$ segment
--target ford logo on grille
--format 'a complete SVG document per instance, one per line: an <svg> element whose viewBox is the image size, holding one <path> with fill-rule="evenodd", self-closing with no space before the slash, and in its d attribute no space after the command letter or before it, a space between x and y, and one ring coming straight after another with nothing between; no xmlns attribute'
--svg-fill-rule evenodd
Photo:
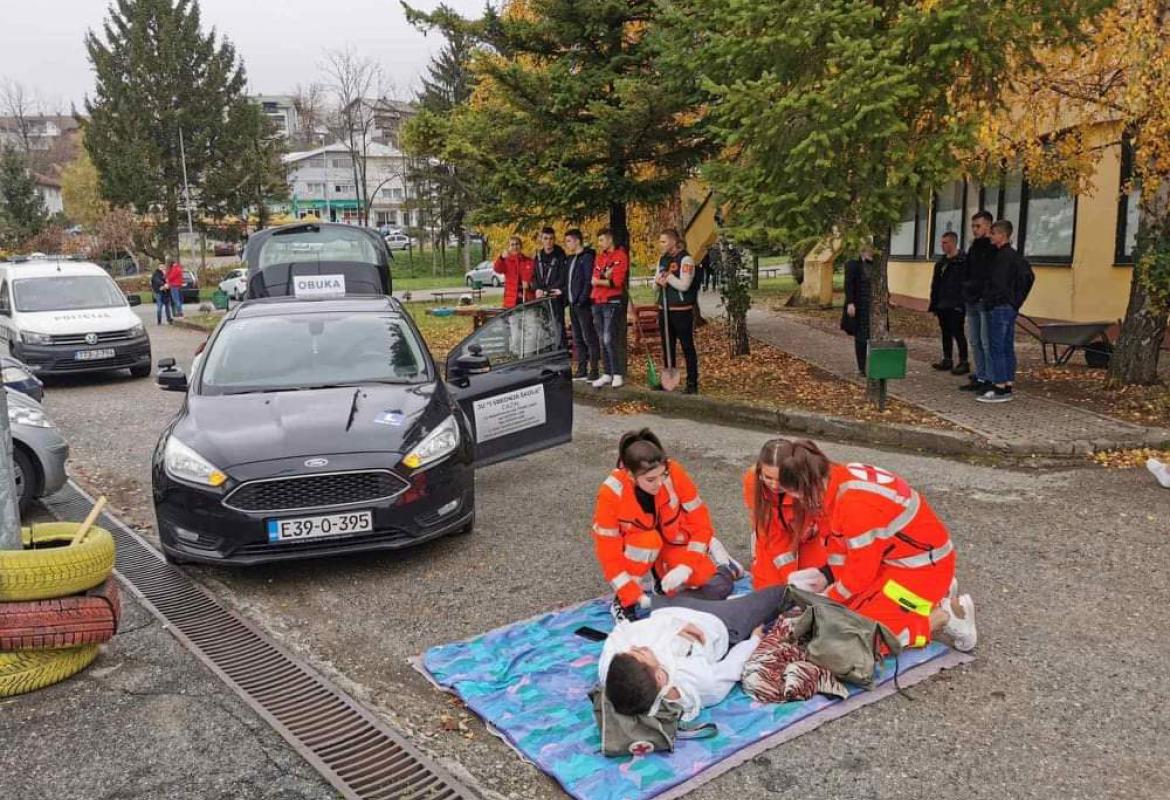
<svg viewBox="0 0 1170 800"><path fill-rule="evenodd" d="M327 466L329 463L328 459L324 458L311 458L304 461L304 466L310 468L318 468Z"/></svg>
<svg viewBox="0 0 1170 800"><path fill-rule="evenodd" d="M95 345L98 343L99 339L98 335L95 333L89 333L85 335L85 342L90 345Z"/></svg>

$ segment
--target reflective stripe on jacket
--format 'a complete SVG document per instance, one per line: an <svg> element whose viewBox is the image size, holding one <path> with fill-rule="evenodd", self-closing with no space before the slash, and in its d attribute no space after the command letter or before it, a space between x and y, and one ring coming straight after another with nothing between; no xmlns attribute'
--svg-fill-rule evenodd
<svg viewBox="0 0 1170 800"><path fill-rule="evenodd" d="M772 513L766 530L754 530L752 538L752 564L751 568L753 588L757 590L787 583L788 576L797 569L820 568L826 565L827 555L823 527L815 519L809 523L805 536L795 549L791 545L789 532L781 525L779 513L784 513L787 521L793 525L791 498L785 498L783 506ZM754 466L746 471L743 477L743 497L749 516L749 524L755 525L755 512L756 470ZM775 507L776 503L775 494L765 491L770 503Z"/></svg>

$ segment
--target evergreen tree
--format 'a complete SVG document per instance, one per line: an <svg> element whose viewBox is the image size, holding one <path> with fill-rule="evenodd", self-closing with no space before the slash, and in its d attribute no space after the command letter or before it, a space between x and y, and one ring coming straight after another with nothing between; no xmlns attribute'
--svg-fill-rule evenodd
<svg viewBox="0 0 1170 800"><path fill-rule="evenodd" d="M33 177L23 156L14 149L4 148L0 156L0 246L14 247L40 232L48 224L48 214L43 198L37 188Z"/></svg>
<svg viewBox="0 0 1170 800"><path fill-rule="evenodd" d="M259 228L267 227L272 203L287 199L289 194L286 171L282 159L285 149L285 140L278 135L274 123L253 103L240 99L230 109L225 125L227 137L237 145L231 152L220 152L216 154L222 160L210 163L206 185L207 209L214 216L220 218L251 210L257 214Z"/></svg>
<svg viewBox="0 0 1170 800"><path fill-rule="evenodd" d="M103 196L116 206L129 207L152 218L154 234L146 252L160 261L177 252L183 182L180 134L195 214L222 206L226 197L216 194L228 181L208 181L209 170L230 162L241 148L235 125L224 124L243 97L246 77L232 45L202 31L198 3L193 0L114 0L100 35L92 31L85 37L88 55L96 74L95 95L85 103L90 119L85 128L84 143L100 175Z"/></svg>

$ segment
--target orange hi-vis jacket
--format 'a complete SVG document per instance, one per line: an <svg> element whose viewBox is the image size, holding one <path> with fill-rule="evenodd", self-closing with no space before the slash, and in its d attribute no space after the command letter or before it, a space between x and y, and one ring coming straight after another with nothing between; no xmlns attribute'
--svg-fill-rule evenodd
<svg viewBox="0 0 1170 800"><path fill-rule="evenodd" d="M796 547L792 548L790 535L781 522L780 513L784 514L785 520L793 525L792 500L786 496L781 507L777 507L777 496L765 488L766 496L774 508L766 530L754 530L752 540L752 583L755 590L786 584L789 575L799 569L824 567L827 562L825 532L816 520L811 521ZM746 470L743 479L744 502L748 510L750 524L755 524L756 467Z"/></svg>
<svg viewBox="0 0 1170 800"><path fill-rule="evenodd" d="M625 469L614 469L599 487L593 521L593 535L596 554L606 580L610 583L622 605L628 606L637 603L644 594L643 579L650 576L651 570L660 578L677 565L691 566L692 574L684 585L695 588L703 586L715 575L716 567L708 552L713 533L709 512L689 474L677 461L667 460L667 474L657 495L653 515L644 511L635 495L636 482Z"/></svg>
<svg viewBox="0 0 1170 800"><path fill-rule="evenodd" d="M900 477L888 471L868 465L853 463L845 465L833 463L824 499L824 512L829 524L828 561L834 580L826 592L827 596L888 627L906 646L923 646L930 641L930 613L946 595L954 576L956 557L948 531L925 500Z"/></svg>

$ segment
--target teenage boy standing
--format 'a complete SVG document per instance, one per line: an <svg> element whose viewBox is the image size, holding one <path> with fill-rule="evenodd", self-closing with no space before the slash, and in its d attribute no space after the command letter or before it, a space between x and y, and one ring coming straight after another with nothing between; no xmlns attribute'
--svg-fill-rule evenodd
<svg viewBox="0 0 1170 800"><path fill-rule="evenodd" d="M967 384L959 388L964 391L987 392L992 386L990 344L990 316L983 298L991 263L997 252L989 237L993 218L989 212L982 210L972 216L971 225L973 239L966 255L966 276L963 286L963 297L965 304L968 342L974 364L974 369Z"/></svg>
<svg viewBox="0 0 1170 800"><path fill-rule="evenodd" d="M522 253L522 240L518 235L509 238L509 248L507 254L501 253L493 263L493 271L504 276L504 285L503 308L509 308L536 299L533 288L534 272L534 261Z"/></svg>
<svg viewBox="0 0 1170 800"><path fill-rule="evenodd" d="M620 325L624 325L626 321L622 317L622 297L628 274L629 266L628 256L623 248L615 247L612 231L607 227L598 232L598 241L601 251L596 258L593 272L591 297L593 304L594 321L600 341L605 371L592 385L597 389L611 384L616 388L623 386L619 348Z"/></svg>
<svg viewBox="0 0 1170 800"><path fill-rule="evenodd" d="M1014 331L1017 312L1017 287L1023 270L1022 259L1010 243L1013 231L1011 221L998 220L991 227L991 241L997 250L991 263L983 298L990 322L989 331L992 387L976 398L980 402L996 403L1010 401L1016 368L1016 356L1014 346Z"/></svg>
<svg viewBox="0 0 1170 800"><path fill-rule="evenodd" d="M577 366L575 380L587 380L591 382L598 380L598 365L600 357L600 346L593 316L592 289L595 253L592 249L584 246L582 232L575 228L566 232L564 240L567 256L566 279L566 291Z"/></svg>
<svg viewBox="0 0 1170 800"><path fill-rule="evenodd" d="M666 363L672 366L676 365L676 346L681 343L687 370L685 394L698 394L698 359L694 338L695 308L699 286L695 281L695 262L682 246L681 237L677 229L669 228L662 231L659 238L660 259L655 279L660 295L659 321Z"/></svg>
<svg viewBox="0 0 1170 800"><path fill-rule="evenodd" d="M940 244L944 255L935 264L931 284L929 312L934 313L938 319L941 331L943 359L931 365L936 370L949 370L955 375L963 375L969 372L967 339L964 334L965 311L963 296L963 286L966 270L965 257L958 247L958 236L954 231L948 231L942 235ZM957 343L959 359L957 365L952 359L953 350Z"/></svg>
<svg viewBox="0 0 1170 800"><path fill-rule="evenodd" d="M534 284L537 298L548 296L554 297L553 304L563 327L564 320L565 298L567 280L566 263L566 252L555 240L555 230L549 226L541 230L541 248L537 251L534 261Z"/></svg>

